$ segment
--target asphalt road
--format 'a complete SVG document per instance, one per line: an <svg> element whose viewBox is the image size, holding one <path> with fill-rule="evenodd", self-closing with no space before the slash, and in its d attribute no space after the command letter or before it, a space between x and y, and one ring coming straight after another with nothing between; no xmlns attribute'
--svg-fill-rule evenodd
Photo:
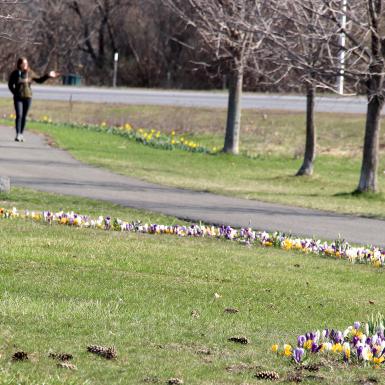
<svg viewBox="0 0 385 385"><path fill-rule="evenodd" d="M227 92L191 91L173 91L142 89L118 89L87 87L53 86L40 85L33 85L34 99L43 100L77 101L84 102L111 103L136 104L137 105L166 105L200 107L217 108L225 108L227 105ZM300 111L304 111L305 107L305 97L301 96L285 95L277 95L245 93L242 99L242 108ZM315 109L320 112L365 113L366 109L366 99L363 97L331 97L321 96L316 98ZM0 97L10 97L10 94L5 84L0 84Z"/></svg>
<svg viewBox="0 0 385 385"><path fill-rule="evenodd" d="M221 196L207 193L190 191L162 186L119 175L94 167L82 164L63 150L50 147L43 136L26 132L27 143L14 143L14 132L12 128L0 127L0 175L9 175L12 184L50 192L86 197L109 201L129 207L159 212L194 221L202 221L215 224L226 224L238 227L250 226L258 230L274 231L278 230L300 235L313 236L332 240L337 238L339 234L350 242L385 246L385 222L380 220L361 218L261 202Z"/></svg>

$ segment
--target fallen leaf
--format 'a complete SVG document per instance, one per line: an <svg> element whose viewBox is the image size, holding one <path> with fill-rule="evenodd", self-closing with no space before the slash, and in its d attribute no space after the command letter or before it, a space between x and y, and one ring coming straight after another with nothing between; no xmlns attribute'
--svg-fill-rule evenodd
<svg viewBox="0 0 385 385"><path fill-rule="evenodd" d="M65 361L64 362L60 362L56 365L59 367L72 370L77 370L77 367L73 364L69 362Z"/></svg>

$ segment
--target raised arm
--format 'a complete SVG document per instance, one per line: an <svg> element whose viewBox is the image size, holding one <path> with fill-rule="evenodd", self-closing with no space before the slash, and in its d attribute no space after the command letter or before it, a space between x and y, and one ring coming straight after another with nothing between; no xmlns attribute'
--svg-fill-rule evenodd
<svg viewBox="0 0 385 385"><path fill-rule="evenodd" d="M32 78L33 81L40 84L43 83L51 77L47 74L43 75L42 77L38 77L34 76Z"/></svg>
<svg viewBox="0 0 385 385"><path fill-rule="evenodd" d="M47 80L51 78L56 78L61 75L58 72L54 71L50 71L49 73L44 75L41 77L37 77L34 75L33 74L32 80L37 83L43 83Z"/></svg>

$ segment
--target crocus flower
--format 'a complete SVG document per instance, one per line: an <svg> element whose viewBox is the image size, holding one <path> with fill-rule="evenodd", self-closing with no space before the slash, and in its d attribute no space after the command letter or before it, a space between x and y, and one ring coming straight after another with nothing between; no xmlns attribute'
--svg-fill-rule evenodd
<svg viewBox="0 0 385 385"><path fill-rule="evenodd" d="M297 343L298 347L303 347L305 342L306 342L306 337L303 335L301 335L297 337Z"/></svg>
<svg viewBox="0 0 385 385"><path fill-rule="evenodd" d="M279 345L277 344L273 344L271 348L272 352L277 353L278 351Z"/></svg>
<svg viewBox="0 0 385 385"><path fill-rule="evenodd" d="M287 344L284 344L284 349L283 354L288 357L292 355L292 349L291 345Z"/></svg>
<svg viewBox="0 0 385 385"><path fill-rule="evenodd" d="M303 348L298 347L294 350L293 355L293 357L296 363L300 363L304 355L305 351Z"/></svg>

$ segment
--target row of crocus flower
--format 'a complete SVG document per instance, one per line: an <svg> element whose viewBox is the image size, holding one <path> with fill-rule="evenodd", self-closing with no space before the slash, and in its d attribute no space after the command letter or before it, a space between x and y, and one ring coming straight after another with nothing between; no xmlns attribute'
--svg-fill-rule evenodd
<svg viewBox="0 0 385 385"><path fill-rule="evenodd" d="M313 356L322 355L330 355L338 358L347 363L364 364L371 364L378 368L385 360L385 341L383 320L374 330L370 330L369 322L362 326L360 322L356 321L353 326L350 326L344 331L324 329L323 331L309 332L303 335L297 336L297 343L295 347L288 344L284 344L280 346L276 344L272 346L272 351L277 354L285 356L292 360L298 364Z"/></svg>
<svg viewBox="0 0 385 385"><path fill-rule="evenodd" d="M153 129L138 128L134 128L131 124L127 123L117 126L110 125L105 122L101 122L100 124L89 124L81 123L67 124L53 122L51 118L45 115L35 122L58 125L64 125L73 128L79 128L97 132L102 132L120 136L128 139L137 142L156 148L171 150L176 149L193 152L213 154L219 151L216 147L211 148L211 149L183 136L177 136L174 130L170 134L162 133L161 131ZM15 118L15 114L10 114L9 116L10 120Z"/></svg>
<svg viewBox="0 0 385 385"><path fill-rule="evenodd" d="M250 245L255 244L267 247L275 247L287 250L297 250L302 252L348 260L354 263L367 263L381 268L385 263L385 250L373 246L363 247L354 247L344 241L338 240L330 243L312 239L300 238L295 238L279 232L271 233L264 231L256 231L250 228L235 229L230 226L215 226L198 224L182 225L143 224L139 221L135 222L128 222L117 218L113 219L109 216L93 219L88 216L70 212L33 211L27 210L20 212L15 208L7 209L1 208L0 217L5 218L29 218L37 221L88 228L97 228L107 230L123 231L156 234L172 234L180 236L206 237L227 239Z"/></svg>

